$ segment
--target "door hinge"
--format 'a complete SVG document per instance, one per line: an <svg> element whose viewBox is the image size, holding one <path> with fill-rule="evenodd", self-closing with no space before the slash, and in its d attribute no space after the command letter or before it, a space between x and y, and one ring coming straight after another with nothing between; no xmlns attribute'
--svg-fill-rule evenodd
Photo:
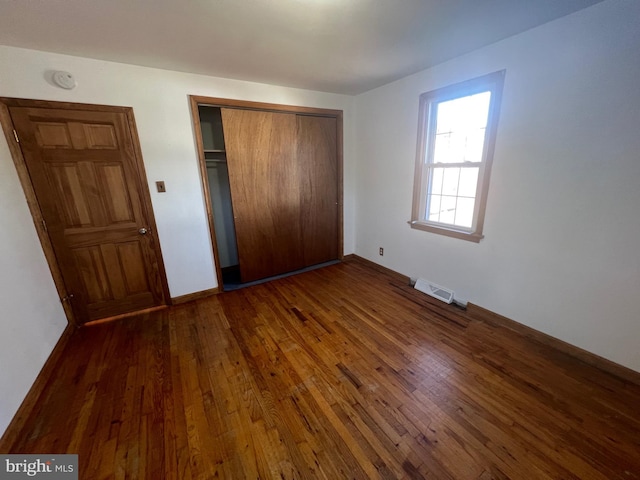
<svg viewBox="0 0 640 480"><path fill-rule="evenodd" d="M20 143L18 136L18 135L15 129L13 129L13 133L16 141L18 143Z"/></svg>
<svg viewBox="0 0 640 480"><path fill-rule="evenodd" d="M69 294L61 299L61 303L70 302L71 300L74 296L71 292L70 294Z"/></svg>

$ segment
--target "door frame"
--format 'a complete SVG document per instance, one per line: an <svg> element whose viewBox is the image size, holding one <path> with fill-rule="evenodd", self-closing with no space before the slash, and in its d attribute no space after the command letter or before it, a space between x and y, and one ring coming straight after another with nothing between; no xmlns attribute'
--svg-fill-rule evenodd
<svg viewBox="0 0 640 480"><path fill-rule="evenodd" d="M134 166L138 177L135 181L140 190L141 205L151 228L150 232L156 247L158 270L160 276L163 296L163 306L171 303L166 273L155 220L138 134L132 107L126 107L65 102L0 97L0 124L3 131L28 204L37 234L54 281L55 286L69 324L78 327L83 325L75 316L70 305L66 300L69 294L63 279L62 273L56 258L51 240L46 229L40 205L37 199L35 192L10 114L9 107L20 107L107 112L124 114L132 137Z"/></svg>
<svg viewBox="0 0 640 480"><path fill-rule="evenodd" d="M189 95L194 135L199 162L200 174L209 228L212 248L219 291L224 291L221 268L218 253L218 249L206 166L206 162L202 137L198 107L203 106L242 109L281 113L291 113L301 115L319 116L336 118L337 123L336 144L338 207L338 260L344 260L343 189L343 110L338 110L248 101L193 95Z"/></svg>

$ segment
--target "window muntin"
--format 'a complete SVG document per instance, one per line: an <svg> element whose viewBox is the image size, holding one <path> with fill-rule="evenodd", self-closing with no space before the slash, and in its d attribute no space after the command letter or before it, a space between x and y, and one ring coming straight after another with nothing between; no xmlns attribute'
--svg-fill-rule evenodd
<svg viewBox="0 0 640 480"><path fill-rule="evenodd" d="M476 241L482 239L482 227L488 182L504 72L502 71L421 95L420 104L420 119L413 213L411 223L412 227Z"/></svg>

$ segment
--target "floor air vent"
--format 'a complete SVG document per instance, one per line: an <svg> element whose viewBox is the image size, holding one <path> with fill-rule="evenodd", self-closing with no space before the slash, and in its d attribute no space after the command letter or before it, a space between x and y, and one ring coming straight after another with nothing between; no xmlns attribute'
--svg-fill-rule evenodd
<svg viewBox="0 0 640 480"><path fill-rule="evenodd" d="M418 278L414 287L415 289L427 294L444 302L448 304L452 303L454 296L454 292L431 282L422 278Z"/></svg>

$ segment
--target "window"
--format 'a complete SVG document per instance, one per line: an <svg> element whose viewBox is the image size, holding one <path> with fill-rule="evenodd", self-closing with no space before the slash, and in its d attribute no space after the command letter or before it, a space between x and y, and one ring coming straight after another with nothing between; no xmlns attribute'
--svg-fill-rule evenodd
<svg viewBox="0 0 640 480"><path fill-rule="evenodd" d="M420 95L420 110L412 218L409 223L414 228L477 242L483 238L482 231L499 111L500 101L505 70Z"/></svg>

